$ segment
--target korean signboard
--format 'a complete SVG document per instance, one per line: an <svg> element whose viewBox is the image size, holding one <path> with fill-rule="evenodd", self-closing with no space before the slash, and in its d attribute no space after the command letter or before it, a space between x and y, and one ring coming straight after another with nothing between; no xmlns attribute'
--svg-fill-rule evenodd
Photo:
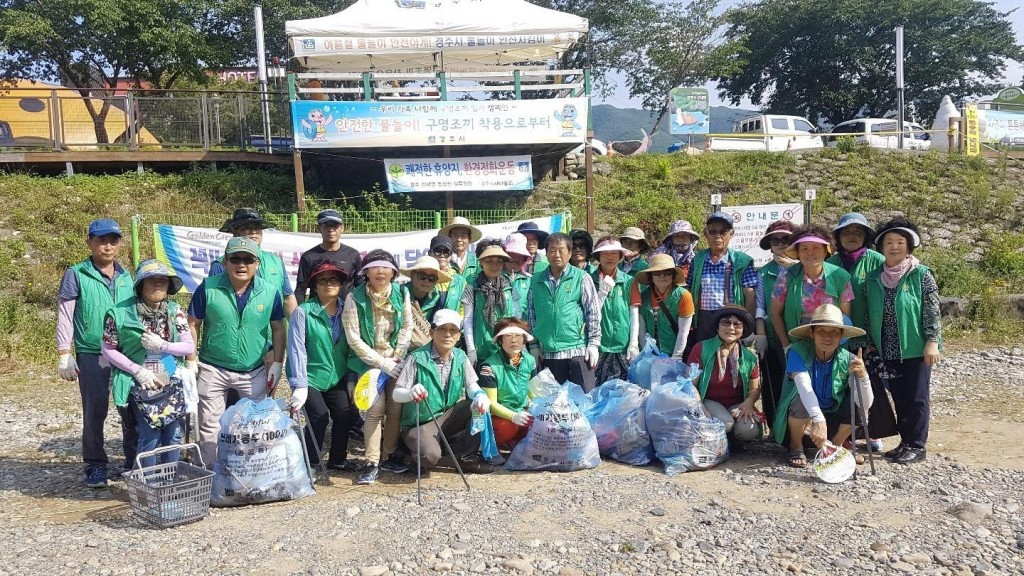
<svg viewBox="0 0 1024 576"><path fill-rule="evenodd" d="M804 205L800 203L789 204L753 205L720 208L722 211L733 216L734 224L734 235L729 245L730 248L743 252L754 258L756 267L763 266L772 260L771 252L759 248L759 241L763 236L769 224L777 220L791 220L796 226L804 225Z"/></svg>
<svg viewBox="0 0 1024 576"><path fill-rule="evenodd" d="M476 191L533 190L531 156L518 156L406 159L385 159L384 163L390 193L398 193L441 191Z"/></svg>

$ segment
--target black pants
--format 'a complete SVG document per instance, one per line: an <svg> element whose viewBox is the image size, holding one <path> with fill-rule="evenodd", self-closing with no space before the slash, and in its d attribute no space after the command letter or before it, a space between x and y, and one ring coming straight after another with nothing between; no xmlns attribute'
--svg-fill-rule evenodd
<svg viewBox="0 0 1024 576"><path fill-rule="evenodd" d="M555 378L560 384L568 380L581 386L585 392L590 392L596 386L596 380L594 371L587 366L584 356L579 356L567 359L543 359L543 368L549 369Z"/></svg>
<svg viewBox="0 0 1024 576"><path fill-rule="evenodd" d="M104 423L109 411L111 368L99 366L100 354L79 353L75 356L80 371L78 380L83 410L82 451L83 460L87 471L99 467L106 467L109 461L104 445ZM134 465L138 444L138 436L131 410L126 406L117 408L121 420L122 442L122 449L125 460L124 466L127 471Z"/></svg>
<svg viewBox="0 0 1024 576"><path fill-rule="evenodd" d="M902 443L913 448L924 448L928 438L930 411L930 380L932 369L925 363L923 358L904 359L902 363L894 362L887 362L888 366L895 369L889 371L900 373L901 377L888 379L889 388L896 414L898 432Z"/></svg>
<svg viewBox="0 0 1024 576"><path fill-rule="evenodd" d="M331 443L328 464L333 465L339 465L346 460L349 437L348 433L352 418L346 384L343 382L337 386L325 392L321 392L312 387L308 387L308 395L305 407L315 438L310 437L308 427L305 432L307 445L314 446L313 441L323 451L326 432L329 423L333 422L331 429ZM312 464L320 464L315 450L310 450L310 460Z"/></svg>
<svg viewBox="0 0 1024 576"><path fill-rule="evenodd" d="M770 425L774 425L777 405L781 397L781 392L786 377L783 353L781 348L770 344L766 350L760 365L761 373L761 400L763 410Z"/></svg>

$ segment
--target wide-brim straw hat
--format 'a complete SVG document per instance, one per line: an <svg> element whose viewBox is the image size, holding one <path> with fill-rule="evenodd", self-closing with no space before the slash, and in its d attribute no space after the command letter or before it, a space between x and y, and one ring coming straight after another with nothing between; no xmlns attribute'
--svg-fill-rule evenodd
<svg viewBox="0 0 1024 576"><path fill-rule="evenodd" d="M470 242L474 243L480 240L483 235L479 229L471 225L469 219L462 217L454 217L448 225L439 230L439 235L445 236L449 236L452 229L461 227L466 228L470 231Z"/></svg>
<svg viewBox="0 0 1024 576"><path fill-rule="evenodd" d="M843 330L843 337L857 337L865 335L865 331L854 326L847 325L844 321L844 317L842 311L836 306L829 304L823 304L815 310L809 323L796 327L789 331L789 336L793 338L807 339L811 337L811 330L815 327L821 327L838 328Z"/></svg>
<svg viewBox="0 0 1024 576"><path fill-rule="evenodd" d="M620 241L624 239L630 239L638 242L642 244L641 253L650 250L650 245L646 238L643 229L636 227L627 227L619 237Z"/></svg>
<svg viewBox="0 0 1024 576"><path fill-rule="evenodd" d="M744 324L741 339L749 337L754 331L754 320L747 309L741 306L734 304L728 304L717 310L711 315L711 321L715 328L716 334L718 325L722 318L729 316L735 316Z"/></svg>
<svg viewBox="0 0 1024 576"><path fill-rule="evenodd" d="M650 258L648 268L636 274L635 278L637 282L646 285L651 284L650 273L666 270L675 270L674 284L678 285L682 285L685 281L684 273L680 268L676 267L675 262L672 256L667 254L657 254Z"/></svg>
<svg viewBox="0 0 1024 576"><path fill-rule="evenodd" d="M478 260L482 260L486 258L495 256L500 257L503 261L508 262L512 260L511 258L500 245L487 246L478 256Z"/></svg>
<svg viewBox="0 0 1024 576"><path fill-rule="evenodd" d="M422 256L415 261L411 267L407 268L403 268L399 270L401 274L411 278L413 272L422 271L428 271L436 273L439 279L438 283L447 283L452 280L452 276L448 273L440 270L438 260L430 256Z"/></svg>

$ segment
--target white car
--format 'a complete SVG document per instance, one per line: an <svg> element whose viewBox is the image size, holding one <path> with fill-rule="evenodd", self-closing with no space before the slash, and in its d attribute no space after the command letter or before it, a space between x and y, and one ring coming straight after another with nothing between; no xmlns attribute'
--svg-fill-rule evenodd
<svg viewBox="0 0 1024 576"><path fill-rule="evenodd" d="M712 150L755 150L780 151L824 148L822 138L816 134L817 130L805 117L767 114L748 117L733 124L734 137L712 137L708 147Z"/></svg>
<svg viewBox="0 0 1024 576"><path fill-rule="evenodd" d="M856 145L885 149L898 149L897 121L892 119L872 118L862 118L845 121L835 126L831 132L834 135L846 135L854 137ZM904 121L904 149L917 150L926 150L930 148L931 142L930 134L918 123ZM834 147L838 141L838 137L830 135L828 145Z"/></svg>

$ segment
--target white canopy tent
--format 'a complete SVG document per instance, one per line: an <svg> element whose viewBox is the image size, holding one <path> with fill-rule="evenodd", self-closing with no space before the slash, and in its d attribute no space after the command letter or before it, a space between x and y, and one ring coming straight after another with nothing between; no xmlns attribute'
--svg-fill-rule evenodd
<svg viewBox="0 0 1024 576"><path fill-rule="evenodd" d="M543 61L556 58L588 31L588 21L583 18L534 5L524 0L358 0L355 4L336 14L320 18L286 22L286 32L294 55L307 70L326 72L478 72L499 70L515 63Z"/></svg>

